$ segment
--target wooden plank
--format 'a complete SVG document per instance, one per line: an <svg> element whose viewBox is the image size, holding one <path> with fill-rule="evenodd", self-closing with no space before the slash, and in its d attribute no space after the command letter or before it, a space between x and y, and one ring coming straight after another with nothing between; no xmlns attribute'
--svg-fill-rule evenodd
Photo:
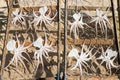
<svg viewBox="0 0 120 80"><path fill-rule="evenodd" d="M18 32L22 33L26 33L26 30L9 30L9 33L12 34L16 32L17 32L20 33ZM56 33L58 31L45 31L48 33ZM7 31L5 30L1 30L0 33L5 33ZM36 30L36 32L45 32L42 30ZM34 30L30 30L27 32L34 32Z"/></svg>
<svg viewBox="0 0 120 80"><path fill-rule="evenodd" d="M13 6L13 1L15 0L10 0L9 3L6 1L8 9L8 16L6 29L4 42L2 55L2 59L1 70L1 75L4 76L4 69L6 58L7 51L6 46L7 41L9 36L9 29L11 20L11 16L12 10L11 10Z"/></svg>
<svg viewBox="0 0 120 80"><path fill-rule="evenodd" d="M97 6L109 6L110 5L110 1L108 0L69 0L68 2L68 6L72 6L70 5L75 6L77 5L78 6L94 6L92 5ZM106 3L107 3L107 4L106 5Z"/></svg>
<svg viewBox="0 0 120 80"><path fill-rule="evenodd" d="M87 10L94 11L98 8L102 8L100 9L105 10L109 7L101 6L83 6L85 7L81 6L78 6L77 9L80 10ZM37 10L38 11L40 7L43 7L41 6L36 6L34 7L33 5L32 7L14 7L13 10L16 10L14 9L18 8L23 11L26 12L26 11L30 11L31 9L36 11ZM48 6L49 9L56 10L56 8L59 6L55 5L53 6ZM75 10L75 6L70 6L66 9L71 10ZM61 9L64 9L62 6Z"/></svg>
<svg viewBox="0 0 120 80"><path fill-rule="evenodd" d="M94 6L92 5L97 6L109 6L110 4L109 0L96 0L98 1L94 0L77 0L77 3L76 0L69 0L67 5L70 6L77 6L75 5L80 6L84 6L88 5L89 6ZM38 6L40 6L38 5L43 6L57 5L57 1L53 0L25 0L23 1L19 1L20 8L21 7L30 7L35 6L33 7ZM64 6L64 4L65 0L59 0L61 1L61 5ZM107 4L106 5L106 3L107 3Z"/></svg>
<svg viewBox="0 0 120 80"><path fill-rule="evenodd" d="M82 80L118 80L118 76L109 76L101 75L103 76L90 75L85 75L87 76L82 76ZM79 80L80 78L80 76L67 76L67 80ZM45 78L38 78L37 80L56 80L56 77L47 77ZM28 79L30 80L34 80L36 79Z"/></svg>
<svg viewBox="0 0 120 80"><path fill-rule="evenodd" d="M61 16L62 12L61 7L61 0L58 0L58 9L57 7L58 13L58 30L57 37L58 35L57 39L58 37L57 46L57 69L56 80L60 80L60 76L61 66L61 57L60 59L61 55L60 57L61 49L60 51L61 46L61 42L60 44L61 38ZM55 79L50 79L53 80Z"/></svg>
<svg viewBox="0 0 120 80"><path fill-rule="evenodd" d="M82 76L81 80L118 80L118 76L109 76L101 75L103 76L90 75L84 75L86 76ZM68 76L67 80L80 80L80 76Z"/></svg>
<svg viewBox="0 0 120 80"><path fill-rule="evenodd" d="M83 6L85 7L81 6L79 6L78 5L77 10L87 10L94 11L98 8L102 8L100 9L105 10L110 7L106 6ZM68 9L74 9L75 11L75 6L69 6Z"/></svg>
<svg viewBox="0 0 120 80"><path fill-rule="evenodd" d="M33 7L38 6L41 5L39 6L44 6L57 5L57 1L53 0L55 1L51 0L23 0L25 1L20 1L19 3L20 7L28 7L35 6Z"/></svg>
<svg viewBox="0 0 120 80"><path fill-rule="evenodd" d="M72 40L68 40L67 38L67 44L72 45L72 44L76 45L80 45L84 43L87 45L91 44L96 45L109 45L113 44L114 40L113 42L113 39L82 39ZM57 43L57 40L53 41L53 45L54 47ZM28 41L27 43L26 41L26 44L27 46L31 44L32 43ZM48 41L49 44L51 41Z"/></svg>
<svg viewBox="0 0 120 80"><path fill-rule="evenodd" d="M104 45L108 45L113 44L113 39L84 39L70 40L70 38L67 42L67 44L72 44L79 45L85 43L86 45L89 44L95 44L93 45L97 44Z"/></svg>
<svg viewBox="0 0 120 80"><path fill-rule="evenodd" d="M15 7L12 9L13 11L17 8L20 10L24 11L22 12L27 12L32 10L37 11L38 11L40 7L41 7L43 6L38 6L32 7L34 6L30 7ZM48 6L49 9L56 10L57 8L57 6Z"/></svg>
<svg viewBox="0 0 120 80"><path fill-rule="evenodd" d="M103 10L103 13L105 13L105 12L108 7L102 6L83 6L85 7L81 6L78 6L77 9L79 11L83 10L81 11L89 14L89 15L94 16L96 15L96 9L99 8ZM20 10L22 10L24 12L29 12L35 10L33 11L38 11L41 6L37 6L35 7L15 7L12 9L13 11L17 8ZM68 9L68 13L73 10L75 11L76 7L74 6L70 6L66 9ZM59 6L49 6L47 7L51 10L57 10L57 7ZM108 16L111 16L111 10L108 11ZM65 9L61 7L62 11L63 10ZM117 14L117 10L116 12L115 10L115 14ZM119 15L115 15L117 16Z"/></svg>

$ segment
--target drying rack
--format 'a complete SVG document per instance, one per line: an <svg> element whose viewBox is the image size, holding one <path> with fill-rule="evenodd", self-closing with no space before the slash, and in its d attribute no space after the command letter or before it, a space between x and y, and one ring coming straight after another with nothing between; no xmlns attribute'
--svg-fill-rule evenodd
<svg viewBox="0 0 120 80"><path fill-rule="evenodd" d="M5 33L4 45L3 49L3 53L2 57L3 55L2 62L1 74L4 75L4 70L3 69L5 65L6 60L6 56L7 52L6 46L8 39L9 35L15 33L16 32L25 34L23 33L26 33L26 29L20 30L16 29L18 30L10 29L11 25L11 17L12 11L13 11L17 8L23 10L21 11L26 12L31 10L35 10L35 11L39 9L41 6L37 7L38 6L30 7L25 7L27 6L21 7L18 5L12 6L14 5L14 1L16 0L6 0L8 11L8 15L7 22L8 22L5 30L1 30L0 33L4 33L3 34ZM59 49L60 45L59 46L60 38L60 31L59 30L60 26L59 28L60 20L59 21L60 15L59 17L60 13L59 7L56 8L56 6L58 4L59 6L60 2L59 4L59 0L56 5L55 6L54 10L55 9L57 9L58 13L57 15L58 15L57 23L59 23L57 27L59 29L55 30L50 31L52 30L48 31L46 31L46 33L55 33L57 35L57 39L59 39L55 42L53 43L57 44L57 51L58 55L57 53L58 57L60 56L59 52L60 53ZM57 68L58 72L57 70L58 74L60 69L59 70L60 63L59 65L60 61L59 63L60 60L59 59L61 58L58 58L58 70ZM32 30L29 30L28 33L33 33L36 31ZM45 32L43 30L36 30L37 33L41 32ZM52 7L54 7L53 5Z"/></svg>
<svg viewBox="0 0 120 80"><path fill-rule="evenodd" d="M101 45L110 45L115 43L115 47L117 52L118 52L118 64L120 64L120 55L119 46L117 32L116 20L115 15L114 5L113 0L110 0L111 5L111 9L110 9L112 13L112 16L111 16L113 20L113 28L114 32L113 35L113 39L82 39L74 40L70 40L70 42L67 42L69 38L66 36L68 36L67 33L67 25L68 27L67 22L68 16L67 18L68 10L71 9L76 10L77 7L77 10L84 10L83 6L79 7L80 6L74 7L76 6L72 7L74 6L71 7L71 4L68 8L68 2L70 1L66 0L65 1L65 7L64 16L65 14L64 21L64 67L63 80L67 80L67 64L66 66L67 60L67 50L66 50L68 45L74 44L75 45L80 45L84 43L86 44ZM120 25L120 14L119 16L120 12L120 8L119 10L120 2L119 0L118 1L118 8L119 22L119 27ZM97 7L92 7L84 6L87 7L87 10L95 10L96 8ZM106 7L98 7L104 9L104 8L108 8ZM79 79L81 80L81 78Z"/></svg>
<svg viewBox="0 0 120 80"><path fill-rule="evenodd" d="M57 33L58 40L57 41L57 45L58 43L57 48L58 53L57 57L58 55L57 62L58 60L57 69L57 80L60 80L60 71L61 73L60 66L61 62L60 57L60 45L61 37L65 38L64 39L63 44L64 42L64 51L63 53L64 65L63 80L66 80L66 75L67 77L66 72L67 72L66 69L67 65L66 67L67 60L66 62L67 54L67 49L66 51L67 45L74 44L81 44L85 41L86 44L91 44L89 43L94 44L107 45L114 44L115 42L117 53L118 51L118 61L120 65L120 56L119 45L117 35L116 25L115 18L115 13L114 9L113 0L109 0L111 1L111 8L113 21L114 31L114 39L80 39L75 41L72 39L67 38L67 14L68 10L76 9L75 8L75 6L69 6L68 8L68 0L65 0L64 5L65 6L61 6L61 0L57 0L57 4L55 6L51 6L55 8L56 7L58 11L58 31L48 31L51 33ZM12 11L16 8L13 7L13 4L14 0L6 0L7 5L8 9L8 16L6 30L0 31L0 33L5 33L5 37L4 41L3 52L2 64L1 73L3 74L4 71L3 70L5 64L6 54L7 53L6 46L5 48L8 39L9 33L12 33L17 32L15 31L17 30L10 30L9 29L11 22L10 23L11 19L11 15ZM62 9L64 9L64 16L65 14L64 21L64 32L62 33L60 29L61 29L61 21ZM98 7L93 7L87 6L85 7L89 10L94 10ZM28 7L23 8L25 7L22 7L23 11L24 11L28 10L29 12L30 7L26 8ZM118 1L118 14L120 14L120 11L119 6L120 8L119 0ZM25 33L26 30L18 30L16 31L19 32ZM79 9L77 10L81 9L79 10L83 10L85 9L81 6L77 8ZM37 10L38 10L39 7L32 7L32 9ZM38 30L36 31L38 32L42 32L44 31ZM119 27L120 25L120 16L119 18ZM101 7L103 9L107 7ZM64 34L64 36L60 35L63 34Z"/></svg>

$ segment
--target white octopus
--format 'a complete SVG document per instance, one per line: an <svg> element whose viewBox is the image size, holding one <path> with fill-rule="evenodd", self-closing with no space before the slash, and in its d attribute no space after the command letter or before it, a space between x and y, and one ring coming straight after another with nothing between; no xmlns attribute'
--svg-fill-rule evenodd
<svg viewBox="0 0 120 80"><path fill-rule="evenodd" d="M25 40L22 45L21 43L20 45L20 41L19 41L17 36L17 41L13 40L14 39L9 40L6 46L7 50L13 53L14 55L10 62L5 68L5 69L11 65L12 63L16 63L15 64L17 70L19 62L22 63L23 67L24 65L25 70L27 70L27 68L23 60L28 61L26 62L31 63L28 59L23 56L22 53L25 53L29 58L31 57L27 54L26 49L27 49L33 44L31 44L28 46L24 47L25 43Z"/></svg>
<svg viewBox="0 0 120 80"><path fill-rule="evenodd" d="M43 45L43 40L40 36L33 44L33 46L39 48L38 50L35 50L34 55L35 61L36 59L38 63L37 66L37 70L41 61L42 67L43 69L41 70L45 70L44 69L43 57L46 59L50 58L49 57L48 53L51 52L52 47L52 43L50 44L47 43L47 41L48 41L46 37L45 42Z"/></svg>
<svg viewBox="0 0 120 80"><path fill-rule="evenodd" d="M34 20L32 22L34 25L35 26L39 25L39 23L41 28L43 23L46 25L44 26L47 26L47 24L51 26L53 26L51 23L55 17L56 17L57 13L54 15L55 16L51 18L50 13L51 15L51 9L48 14L46 14L48 10L47 6L46 6L39 8L39 11L38 11L40 15L38 15L33 11L34 16Z"/></svg>
<svg viewBox="0 0 120 80"><path fill-rule="evenodd" d="M12 12L14 16L14 18L12 20L12 24L16 26L18 24L16 23L25 24L25 19L23 14L21 10L20 12L19 9L16 9L16 10Z"/></svg>
<svg viewBox="0 0 120 80"><path fill-rule="evenodd" d="M119 66L114 65L114 60L115 60L117 56L117 52L115 51L114 51L108 47L106 51L103 50L103 48L102 48L102 52L101 56L97 58L97 60L101 60L103 61L99 64L102 65L105 61L106 65L106 68L110 70L110 76L111 74L111 69L112 67L117 68Z"/></svg>
<svg viewBox="0 0 120 80"><path fill-rule="evenodd" d="M74 32L74 33L75 39L77 34L79 35L79 28L82 29L83 33L84 31L84 26L90 27L90 26L83 22L83 15L79 13L75 13L73 16L73 17L75 21L72 23L69 24L71 25L70 32L70 36L73 30Z"/></svg>
<svg viewBox="0 0 120 80"><path fill-rule="evenodd" d="M87 67L89 67L88 63L87 62L91 60L91 59L90 55L92 50L94 50L92 49L94 48L90 49L90 46L87 51L84 52L84 45L83 43L82 48L79 56L78 51L76 48L74 48L69 52L68 57L73 57L77 60L76 64L73 66L74 67L70 69L73 70L78 67L79 67L80 71L80 75L82 75L82 67L84 67L88 72Z"/></svg>
<svg viewBox="0 0 120 80"><path fill-rule="evenodd" d="M98 34L98 25L100 28L102 33L105 33L105 38L107 38L107 28L110 28L111 30L111 25L109 21L107 15L107 11L103 16L103 13L101 9L99 8L96 9L97 15L97 17L95 17L89 22L91 23L95 22L96 34L96 38Z"/></svg>

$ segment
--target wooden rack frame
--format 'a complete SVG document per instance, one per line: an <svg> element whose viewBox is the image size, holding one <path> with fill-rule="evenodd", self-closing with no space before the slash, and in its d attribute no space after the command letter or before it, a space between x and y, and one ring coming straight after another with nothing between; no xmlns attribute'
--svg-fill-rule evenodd
<svg viewBox="0 0 120 80"><path fill-rule="evenodd" d="M114 40L112 39L79 39L77 40L67 40L68 45L69 44L73 44L78 45L85 43L86 44L99 45L110 45L114 43Z"/></svg>
<svg viewBox="0 0 120 80"><path fill-rule="evenodd" d="M9 23L10 25L10 20L12 11L16 9L14 8L18 8L21 9L26 12L27 11L34 9L35 10L37 10L41 7L25 7L19 8L21 7L14 7L13 9L12 2L13 1L15 0L10 0L9 6L7 7L9 7L8 22L6 29L7 30L0 31L0 33L5 33L5 38L4 45L3 54L2 65L1 72L3 75L3 70L5 62L6 52L7 54L6 50L7 52L6 48L5 48L8 37L8 33L13 33L17 31L18 32L24 33L27 31L25 30L9 30L11 31L8 30L10 26ZM87 44L92 44L105 45L109 45L114 44L114 39L82 39L74 40L70 39L72 40L66 39L66 44L72 45L73 44L77 45L82 44L83 44L84 41L86 45ZM61 15L60 9L64 9L61 7L60 6L60 1L60 0L59 1L58 5L59 5L59 6L53 6L52 7L53 10L58 9L59 11L58 15L59 13L59 21L58 24L59 22L58 26L59 25L58 29L60 29L61 24L60 20L61 18L60 14ZM59 44L61 43L59 43L61 39L60 40L61 36L61 31L58 31L58 42L54 42L57 43L58 43L58 58L60 58L60 50L59 52L60 45ZM57 74L58 78L57 79L59 80L60 74L60 59L58 59L59 64L58 65L58 69ZM86 6L87 9L89 10L93 10L93 11L97 8L99 7L95 7ZM68 10L71 10L76 8L73 6L68 6ZM83 10L85 9L81 6L78 6L78 10ZM57 31L48 31L51 33L57 33ZM105 7L100 7L101 8L105 10L107 8ZM35 31L39 32L43 32L44 31L38 30ZM120 54L119 57L120 59Z"/></svg>

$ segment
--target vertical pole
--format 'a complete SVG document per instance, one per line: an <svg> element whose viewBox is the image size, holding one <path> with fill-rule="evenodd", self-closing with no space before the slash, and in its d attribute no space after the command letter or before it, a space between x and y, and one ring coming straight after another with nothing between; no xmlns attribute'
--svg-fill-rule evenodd
<svg viewBox="0 0 120 80"><path fill-rule="evenodd" d="M3 75L4 70L3 69L5 65L6 56L7 50L6 49L6 45L8 38L9 29L11 21L11 16L13 5L13 1L15 0L8 0L10 1L6 0L7 1L8 1L7 5L8 3L8 16L6 29L4 42L2 54L2 59L1 70L1 74L3 77L4 73Z"/></svg>
<svg viewBox="0 0 120 80"><path fill-rule="evenodd" d="M119 31L120 31L120 0L117 0L117 6L118 6ZM119 51L119 54L118 54L118 61L120 65L120 51ZM119 49L120 50L120 48ZM120 32L119 33L120 33ZM119 37L120 37L120 36ZM119 45L118 45L119 46Z"/></svg>
<svg viewBox="0 0 120 80"><path fill-rule="evenodd" d="M67 4L68 0L65 0L65 6L64 19L64 55L63 60L64 58L64 67L63 76L63 80L66 80L67 74L66 76L67 63Z"/></svg>
<svg viewBox="0 0 120 80"><path fill-rule="evenodd" d="M58 55L57 62L58 62L57 67L57 79L55 80L60 80L60 46L61 34L60 36L61 33L60 28L61 24L60 26L61 22L60 23L61 19L61 7L60 6L61 2L62 1L58 0L57 4L58 16L58 31L57 36L58 34L58 39L57 44L58 42L57 49L58 54L57 57Z"/></svg>
<svg viewBox="0 0 120 80"><path fill-rule="evenodd" d="M114 31L114 39L115 37L114 41L116 45L116 49L118 53L118 62L120 65L120 59L119 46L117 34L117 31L115 19L114 6L113 0L111 0L112 12L113 21Z"/></svg>
<svg viewBox="0 0 120 80"><path fill-rule="evenodd" d="M118 13L119 25L119 31L120 29L120 0L117 0L117 4L118 8L117 6Z"/></svg>

